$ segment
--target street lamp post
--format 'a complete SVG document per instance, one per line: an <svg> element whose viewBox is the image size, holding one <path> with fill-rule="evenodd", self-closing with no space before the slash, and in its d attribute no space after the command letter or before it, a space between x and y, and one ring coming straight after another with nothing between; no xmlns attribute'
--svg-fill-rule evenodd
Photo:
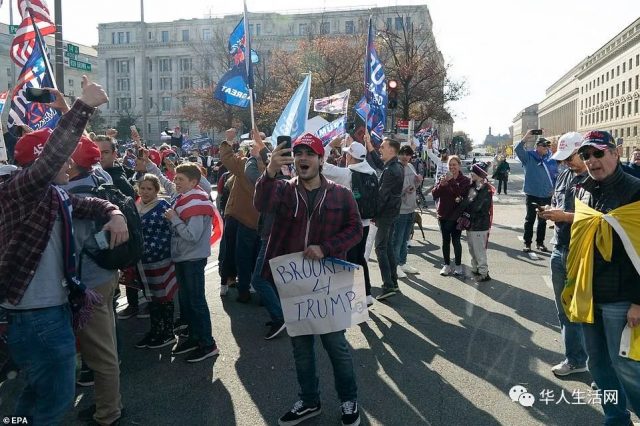
<svg viewBox="0 0 640 426"><path fill-rule="evenodd" d="M140 33L142 49L142 101L143 137L145 140L149 140L150 135L147 118L147 105L148 95L147 91L148 77L147 73L148 69L146 54L146 39L145 35L146 31L146 26L144 18L144 0L140 0L141 20L141 29Z"/></svg>
<svg viewBox="0 0 640 426"><path fill-rule="evenodd" d="M55 0L55 24L56 28L55 37L55 50L56 72L56 79L57 89L64 94L64 70L63 47L62 24L62 14L61 10L62 8L61 4L62 0Z"/></svg>

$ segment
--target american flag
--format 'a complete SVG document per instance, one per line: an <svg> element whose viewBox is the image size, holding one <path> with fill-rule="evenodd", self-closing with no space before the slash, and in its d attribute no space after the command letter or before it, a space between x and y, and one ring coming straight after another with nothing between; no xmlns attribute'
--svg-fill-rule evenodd
<svg viewBox="0 0 640 426"><path fill-rule="evenodd" d="M141 277L147 284L154 301L170 301L177 289L177 284L174 265L171 259L171 237L172 233L170 224L163 216L164 212L170 207L169 203L163 200L155 207L141 217L144 241L144 251L142 265Z"/></svg>
<svg viewBox="0 0 640 426"><path fill-rule="evenodd" d="M10 55L13 61L20 66L24 66L33 51L36 41L36 34L33 28L32 20L28 10L29 7L32 14L36 25L42 36L50 35L55 33L56 29L55 25L49 11L46 0L18 0L18 6L22 20L17 30L10 49Z"/></svg>
<svg viewBox="0 0 640 426"><path fill-rule="evenodd" d="M222 225L222 219L217 209L209 199L209 195L198 186L197 187L177 197L174 203L174 209L181 219L186 222L190 217L200 215L210 216L212 219L212 232L210 240L210 245L214 245L221 239L223 230Z"/></svg>
<svg viewBox="0 0 640 426"><path fill-rule="evenodd" d="M8 119L8 130L11 131L15 125L25 124L35 130L40 129L45 127L54 128L60 118L60 114L54 109L45 104L27 101L25 94L25 90L29 87L39 88L46 87L56 87L50 72L50 65L47 65L47 60L46 55L43 51L44 47L42 41L36 34L34 49L24 66L21 72L16 86L13 92L13 96Z"/></svg>

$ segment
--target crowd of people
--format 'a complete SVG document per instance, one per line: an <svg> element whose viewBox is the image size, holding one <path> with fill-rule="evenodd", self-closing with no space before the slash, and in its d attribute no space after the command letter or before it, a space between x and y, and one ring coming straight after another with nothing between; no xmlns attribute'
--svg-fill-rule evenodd
<svg viewBox="0 0 640 426"><path fill-rule="evenodd" d="M335 138L326 146L311 132L273 145L255 128L249 143L239 144L236 129L228 129L219 147L220 165L198 151L182 153L180 147L163 144L157 149L132 129L133 148L119 152L113 129L102 135L88 134L84 128L95 109L109 100L102 87L84 78L82 95L70 108L57 90L52 106L63 114L56 128L28 132L17 141L12 165L2 165L0 176L0 301L8 321L6 340L13 364L24 374L26 386L18 401L15 414L32 416L36 424L59 424L72 404L75 384L95 387L95 404L77 414L80 419L96 425L118 425L123 414L119 359L123 350L117 323L132 317L149 318L148 332L134 347L153 350L171 346L171 354L194 364L219 354L205 292L205 268L213 245L219 242L220 297L229 298L233 286L237 303L247 303L258 296L270 319L264 339L273 341L287 329L281 303L267 260L300 251L312 261L334 256L363 266L367 306L400 294L399 279L421 272L407 263L407 245L413 232L425 171L415 146L386 136L377 147L367 132L361 144L347 135ZM589 370L598 389L617 389L640 412L640 370L636 354L620 357L620 337L626 324L634 329L640 322L639 263L636 226L637 204L640 199L640 180L631 175L640 169L640 151L633 152L634 162L623 168L615 142L608 132L595 131L582 135L574 132L561 136L554 154L546 137L537 138L534 151L524 148L530 133L514 149L525 170L526 216L524 226L524 252L531 253L536 219L536 250L546 252L547 220L555 222L551 268L558 317L562 327L566 359L551 369L558 376ZM432 194L442 239L442 276L464 276L462 234L466 230L471 272L479 283L491 280L487 254L496 191L489 179L491 163L474 163L466 177L459 157L428 145L427 154L437 169ZM313 334L290 337L301 397L279 420L279 425L294 425L321 413ZM360 425L357 380L344 330L318 335L331 361L344 425ZM607 422L630 421L625 398L603 404ZM492 176L506 195L510 167L505 157L497 157ZM380 277L369 272L367 240L375 250ZM115 313L121 283L125 286L127 307ZM82 368L76 378L76 347L82 357ZM600 220L611 223L616 232L603 232ZM584 251L593 256L582 262ZM140 291L148 302L140 304Z"/></svg>

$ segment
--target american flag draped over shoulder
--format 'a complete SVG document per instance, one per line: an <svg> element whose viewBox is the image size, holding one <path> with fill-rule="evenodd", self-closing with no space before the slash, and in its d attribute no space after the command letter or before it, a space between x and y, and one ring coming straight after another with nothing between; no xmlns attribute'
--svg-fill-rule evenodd
<svg viewBox="0 0 640 426"><path fill-rule="evenodd" d="M56 29L47 5L46 0L18 0L18 6L22 20L17 30L11 46L10 53L11 58L17 65L24 66L34 49L36 36L31 17L27 9L30 8L36 25L42 36L54 34Z"/></svg>
<svg viewBox="0 0 640 426"><path fill-rule="evenodd" d="M212 246L222 238L222 219L218 211L214 205L209 199L208 195L199 185L197 187L179 196L175 202L174 208L180 219L186 222L190 217L202 215L212 217L212 233L210 243Z"/></svg>
<svg viewBox="0 0 640 426"><path fill-rule="evenodd" d="M168 202L161 200L153 209L141 216L144 241L144 252L142 260L142 270L139 275L142 281L147 283L153 300L159 302L171 301L177 289L177 284L174 265L171 259L171 228L169 222L163 218L164 213L170 206Z"/></svg>

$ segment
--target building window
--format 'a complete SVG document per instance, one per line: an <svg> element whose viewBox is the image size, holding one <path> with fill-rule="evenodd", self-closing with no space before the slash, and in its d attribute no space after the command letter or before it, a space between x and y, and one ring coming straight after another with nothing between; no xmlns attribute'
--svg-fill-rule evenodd
<svg viewBox="0 0 640 426"><path fill-rule="evenodd" d="M607 72L606 75L606 81L609 81L609 72Z"/></svg>
<svg viewBox="0 0 640 426"><path fill-rule="evenodd" d="M148 71L151 72L153 71L153 64L152 60L149 59L148 62Z"/></svg>
<svg viewBox="0 0 640 426"><path fill-rule="evenodd" d="M172 66L171 59L169 58L162 58L164 59L159 59L159 71L162 72L171 72L172 70Z"/></svg>
<svg viewBox="0 0 640 426"><path fill-rule="evenodd" d="M129 91L130 89L130 82L128 78L118 78L116 82L118 92L119 91Z"/></svg>
<svg viewBox="0 0 640 426"><path fill-rule="evenodd" d="M392 26L393 21L391 17L387 17L386 20L386 30L388 31L392 31L393 27Z"/></svg>
<svg viewBox="0 0 640 426"><path fill-rule="evenodd" d="M167 31L161 31L161 41L164 43L168 43L169 41L169 32Z"/></svg>
<svg viewBox="0 0 640 426"><path fill-rule="evenodd" d="M620 94L620 90L619 92L620 86L619 88L620 84L618 84L620 83L616 84L616 96L619 96Z"/></svg>
<svg viewBox="0 0 640 426"><path fill-rule="evenodd" d="M637 136L638 134L638 127L636 126L634 126L633 131L633 136Z"/></svg>
<svg viewBox="0 0 640 426"><path fill-rule="evenodd" d="M631 92L632 90L632 78L629 78L628 83L628 91Z"/></svg>
<svg viewBox="0 0 640 426"><path fill-rule="evenodd" d="M116 69L117 73L128 73L129 71L129 61L127 60L120 60L116 61Z"/></svg>
<svg viewBox="0 0 640 426"><path fill-rule="evenodd" d="M160 129L159 129L161 132L168 128L169 126L169 125L168 121L159 121L159 125Z"/></svg>
<svg viewBox="0 0 640 426"><path fill-rule="evenodd" d="M631 101L629 101L627 105L627 111L628 115L631 115L632 114Z"/></svg>
<svg viewBox="0 0 640 426"><path fill-rule="evenodd" d="M249 24L249 33L250 35L254 35L254 24Z"/></svg>
<svg viewBox="0 0 640 426"><path fill-rule="evenodd" d="M619 76L620 74L620 68L619 64L616 68L616 76Z"/></svg>
<svg viewBox="0 0 640 426"><path fill-rule="evenodd" d="M71 87L75 86L74 85L74 81L73 79L69 79L68 81L68 85Z"/></svg>
<svg viewBox="0 0 640 426"><path fill-rule="evenodd" d="M637 114L638 114L639 108L639 101L636 99L634 102L634 113Z"/></svg>
<svg viewBox="0 0 640 426"><path fill-rule="evenodd" d="M320 26L320 34L327 35L325 34L330 34L330 22L322 22Z"/></svg>
<svg viewBox="0 0 640 426"><path fill-rule="evenodd" d="M395 20L395 29L396 31L400 31L404 29L403 18L401 17L396 17Z"/></svg>
<svg viewBox="0 0 640 426"><path fill-rule="evenodd" d="M179 88L182 90L190 89L193 88L193 78L191 77L181 77L180 80Z"/></svg>
<svg viewBox="0 0 640 426"><path fill-rule="evenodd" d="M623 73L626 72L626 62L623 62L622 67L622 71Z"/></svg>
<svg viewBox="0 0 640 426"><path fill-rule="evenodd" d="M307 35L308 33L308 24L304 23L303 24L299 24L299 35Z"/></svg>
<svg viewBox="0 0 640 426"><path fill-rule="evenodd" d="M632 64L633 62L631 57L629 60L629 70L633 69L632 68Z"/></svg>
<svg viewBox="0 0 640 426"><path fill-rule="evenodd" d="M619 111L619 105L616 105L615 110L615 118L618 118L619 116L620 109Z"/></svg>
<svg viewBox="0 0 640 426"><path fill-rule="evenodd" d="M345 24L345 33L348 34L354 34L355 30L354 23L354 21L346 21Z"/></svg>
<svg viewBox="0 0 640 426"><path fill-rule="evenodd" d="M203 58L203 64L202 66L204 70L213 70L213 64L210 58L206 57L207 58Z"/></svg>
<svg viewBox="0 0 640 426"><path fill-rule="evenodd" d="M609 118L609 110L607 109L605 109L605 120L608 120Z"/></svg>
<svg viewBox="0 0 640 426"><path fill-rule="evenodd" d="M621 117L624 117L625 115L625 106L624 102L621 106Z"/></svg>
<svg viewBox="0 0 640 426"><path fill-rule="evenodd" d="M127 110L131 109L131 98L117 98L116 101L116 106L118 110Z"/></svg>
<svg viewBox="0 0 640 426"><path fill-rule="evenodd" d="M627 127L627 137L630 137L631 136L631 132L630 127Z"/></svg>
<svg viewBox="0 0 640 426"><path fill-rule="evenodd" d="M626 84L625 83L627 82L623 81L622 82L622 95L626 94L625 93L625 88Z"/></svg>
<svg viewBox="0 0 640 426"><path fill-rule="evenodd" d="M635 80L635 90L638 90L639 88L639 78L640 76L638 75L636 75Z"/></svg>
<svg viewBox="0 0 640 426"><path fill-rule="evenodd" d="M148 33L148 40L151 40L152 38L152 33L150 30Z"/></svg>
<svg viewBox="0 0 640 426"><path fill-rule="evenodd" d="M189 40L189 31L187 28L186 30L182 30L182 41L184 42L188 42Z"/></svg>
<svg viewBox="0 0 640 426"><path fill-rule="evenodd" d="M162 100L162 111L169 111L171 108L171 98L169 97L163 97Z"/></svg>
<svg viewBox="0 0 640 426"><path fill-rule="evenodd" d="M192 69L192 58L181 58L179 64L179 70L182 71L191 71Z"/></svg>
<svg viewBox="0 0 640 426"><path fill-rule="evenodd" d="M616 137L617 139L618 135L618 129L615 129L614 132L614 137Z"/></svg>
<svg viewBox="0 0 640 426"><path fill-rule="evenodd" d="M172 79L169 77L164 77L160 78L160 90L172 90Z"/></svg>
<svg viewBox="0 0 640 426"><path fill-rule="evenodd" d="M212 38L212 33L211 29L202 29L202 39L206 41L211 40Z"/></svg>
<svg viewBox="0 0 640 426"><path fill-rule="evenodd" d="M411 17L407 16L406 18L405 16L405 28L409 30L410 28L411 30Z"/></svg>
<svg viewBox="0 0 640 426"><path fill-rule="evenodd" d="M581 100L580 103L580 108L581 110L584 109L583 104L583 100Z"/></svg>
<svg viewBox="0 0 640 426"><path fill-rule="evenodd" d="M148 86L149 90L153 90L153 80L150 78L149 77Z"/></svg>
<svg viewBox="0 0 640 426"><path fill-rule="evenodd" d="M636 63L635 61L636 66L640 66L640 54L639 54L637 55L636 56Z"/></svg>

